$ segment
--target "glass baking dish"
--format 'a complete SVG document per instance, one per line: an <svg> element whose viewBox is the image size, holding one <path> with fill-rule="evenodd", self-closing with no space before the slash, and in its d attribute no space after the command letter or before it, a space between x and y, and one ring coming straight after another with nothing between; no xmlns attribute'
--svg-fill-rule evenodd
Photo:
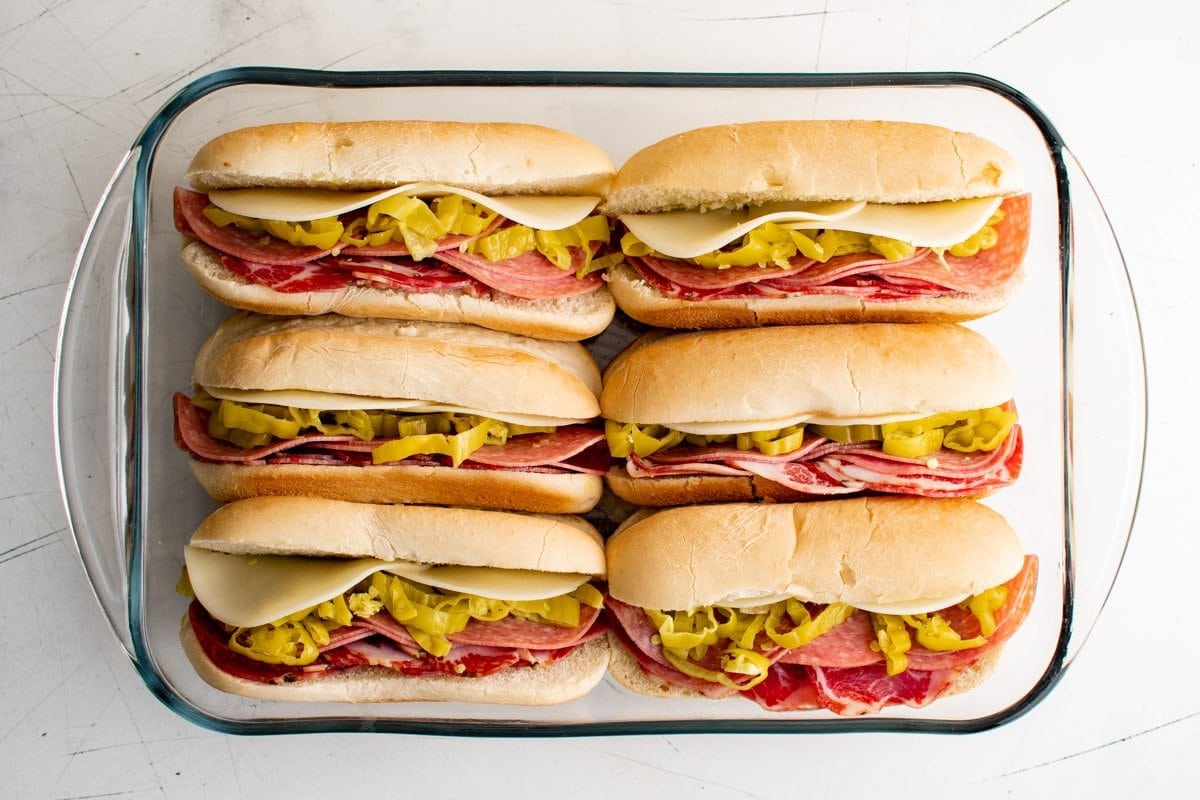
<svg viewBox="0 0 1200 800"><path fill-rule="evenodd" d="M322 72L244 67L210 74L185 87L149 123L115 171L79 251L62 318L54 399L59 475L71 529L87 573L112 628L151 691L176 713L204 727L241 734L353 730L501 736L698 732L978 731L1009 721L1034 706L1060 680L1100 614L1124 552L1137 504L1144 450L1146 395L1143 351L1135 305L1121 253L1087 177L1045 115L1019 91L982 76L966 74L720 74L525 72ZM180 649L177 629L187 601L175 593L185 540L214 505L194 482L172 439L171 393L189 386L193 354L227 312L189 279L179 260L170 195L196 148L216 134L235 127L289 120L403 118L528 121L562 128L598 142L618 164L636 150L671 133L707 124L770 118L880 118L930 122L991 137L1017 157L1035 201L1025 283L1009 307L973 325L1000 347L1012 366L1028 446L1022 479L987 502L1006 515L1043 568L1029 621L1009 643L996 673L981 687L922 709L894 708L871 717L837 718L825 712L766 713L749 701L668 701L631 695L607 681L583 699L549 709L459 704L302 704L258 702L224 694L200 681ZM632 334L621 319L591 346L602 360Z"/></svg>

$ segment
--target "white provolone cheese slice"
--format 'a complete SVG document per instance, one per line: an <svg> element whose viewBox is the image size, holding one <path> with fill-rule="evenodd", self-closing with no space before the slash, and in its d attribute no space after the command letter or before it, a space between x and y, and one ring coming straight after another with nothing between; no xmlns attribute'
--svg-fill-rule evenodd
<svg viewBox="0 0 1200 800"><path fill-rule="evenodd" d="M572 592L588 580L588 576L571 573L559 573L485 567L459 566L432 566L405 564L385 566L385 571L440 589L471 594L491 599L511 601L547 599Z"/></svg>
<svg viewBox="0 0 1200 800"><path fill-rule="evenodd" d="M877 425L919 419L930 415L935 412L912 413L857 417L826 417L810 414L803 414L780 419L731 422L704 422L670 423L669 427L687 433L702 435L725 435L783 428L802 423L811 424L844 426L853 425Z"/></svg>
<svg viewBox="0 0 1200 800"><path fill-rule="evenodd" d="M756 609L763 608L788 599L794 596L789 594L774 595L751 598L738 598L726 600L716 604L722 606L737 609Z"/></svg>
<svg viewBox="0 0 1200 800"><path fill-rule="evenodd" d="M321 189L263 188L216 190L209 193L209 201L226 211L260 219L272 219L292 222L313 220L347 213L394 195L429 197L454 194L480 204L518 223L545 230L556 230L574 225L589 215L602 199L596 196L505 196L491 197L472 191L438 183L414 183L382 190L353 192Z"/></svg>
<svg viewBox="0 0 1200 800"><path fill-rule="evenodd" d="M781 203L759 206L744 210L684 211L621 215L620 219L633 234L657 252L673 258L693 258L720 248L764 223L773 222L796 228L792 223L810 223L816 227L841 227L842 220L862 209L867 203L850 201L841 202Z"/></svg>
<svg viewBox="0 0 1200 800"><path fill-rule="evenodd" d="M376 559L328 559L261 555L257 556L233 555L189 546L183 549L188 578L197 600L217 619L234 626L247 627L265 624L325 601L345 591L390 563Z"/></svg>
<svg viewBox="0 0 1200 800"><path fill-rule="evenodd" d="M588 419L562 418L538 415L491 411L445 404L435 404L419 400L354 395L301 390L245 390L220 387L203 387L212 397L246 403L260 403L320 410L389 410L422 413L446 412L482 416L508 423L529 426L560 426L586 423Z"/></svg>
<svg viewBox="0 0 1200 800"><path fill-rule="evenodd" d="M937 599L874 605L856 605L861 610L876 613L895 615L901 615L929 613L943 609L961 602L969 597L970 593L963 594Z"/></svg>
<svg viewBox="0 0 1200 800"><path fill-rule="evenodd" d="M544 599L572 592L590 579L585 575L482 567L434 566L402 561L385 561L371 558L349 559L262 555L254 556L221 553L188 545L183 549L189 580L196 597L212 616L230 625L248 627L265 624L324 602L346 591L375 572L383 571L436 588L494 599L511 601Z"/></svg>
<svg viewBox="0 0 1200 800"><path fill-rule="evenodd" d="M907 204L839 203L798 203L765 205L739 211L678 211L653 214L622 215L620 219L630 231L653 250L673 258L692 258L722 248L762 224L773 222L784 227L801 230L829 228L897 239L922 247L948 247L965 240L981 228L1000 206L1002 197L985 197L965 200Z"/></svg>

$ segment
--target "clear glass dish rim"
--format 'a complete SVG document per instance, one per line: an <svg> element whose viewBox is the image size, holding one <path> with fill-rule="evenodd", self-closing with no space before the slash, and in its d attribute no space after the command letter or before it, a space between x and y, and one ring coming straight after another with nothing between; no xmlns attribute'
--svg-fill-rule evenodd
<svg viewBox="0 0 1200 800"><path fill-rule="evenodd" d="M145 309L147 218L151 174L158 144L175 117L194 102L221 89L248 84L320 88L388 88L438 86L705 88L801 88L972 87L997 94L1025 112L1043 136L1054 168L1057 196L1059 259L1063 281L1060 308L1063 336L1060 357L1064 375L1070 375L1071 317L1069 290L1073 262L1070 188L1062 138L1047 116L1021 91L987 76L961 72L776 73L434 70L338 72L272 67L239 67L212 72L186 85L151 119L130 148L137 153L132 202L132 278L135 283L130 312L133 351L131 433L129 463L143 463L145 391L141 363L148 337ZM1072 461L1069 426L1063 426L1064 469L1064 515L1063 613L1058 641L1046 670L1024 696L1003 710L968 720L930 720L870 717L826 720L788 719L637 720L606 722L559 723L335 717L234 721L210 715L175 693L155 670L145 665L153 662L143 635L142 585L144 502L141 484L133 480L129 490L130 532L128 614L135 666L150 691L173 712L205 728L235 735L364 731L455 736L523 737L596 736L639 734L891 732L972 733L1010 723L1037 705L1064 675L1073 625L1074 595L1074 521L1072 509ZM1069 420L1070 386L1066 386L1061 399L1064 420ZM1144 467L1145 438L1143 434L1141 460ZM1135 512L1141 488L1140 474Z"/></svg>

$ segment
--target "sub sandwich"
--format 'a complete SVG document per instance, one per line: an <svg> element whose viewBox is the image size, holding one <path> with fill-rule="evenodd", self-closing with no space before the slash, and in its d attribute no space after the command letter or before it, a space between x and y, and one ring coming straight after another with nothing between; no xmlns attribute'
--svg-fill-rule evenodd
<svg viewBox="0 0 1200 800"><path fill-rule="evenodd" d="M184 550L185 574L179 589L194 597L181 623L181 641L187 655L204 681L223 691L260 699L298 701L382 702L447 700L534 705L561 703L582 695L603 678L609 657L604 622L598 622L603 596L592 582L605 575L604 551L598 533L581 519L438 507L377 506L307 498L254 498L222 506L201 524Z"/></svg>
<svg viewBox="0 0 1200 800"><path fill-rule="evenodd" d="M632 691L653 696L721 699L741 695L774 712L821 708L845 715L872 713L890 705L918 706L977 685L994 666L1001 646L1021 626L1033 601L1037 578L1037 557L1024 554L1016 536L1001 515L973 501L900 498L856 498L803 504L739 504L675 508L632 517L606 544L609 575L607 608L614 621L611 675Z"/></svg>
<svg viewBox="0 0 1200 800"><path fill-rule="evenodd" d="M617 356L605 371L601 402L610 452L621 461L608 472L608 484L617 495L640 506L660 506L713 501L790 500L868 492L944 497L984 496L1018 479L1024 450L1013 397L1011 374L999 353L980 335L954 324L886 324L794 326L642 336Z"/></svg>
<svg viewBox="0 0 1200 800"><path fill-rule="evenodd" d="M237 130L220 135L199 149L186 174L191 187L175 189L175 226L185 236L181 256L190 273L213 297L237 308L276 314L324 314L462 322L550 339L577 340L600 333L612 318L614 306L601 273L620 256L609 253L609 223L596 209L615 170L609 158L596 145L562 131L526 124L411 121L281 123Z"/></svg>
<svg viewBox="0 0 1200 800"><path fill-rule="evenodd" d="M679 134L640 150L619 169L603 208L621 221L620 244L627 263L610 272L610 286L620 308L637 320L663 328L721 328L773 324L878 321L962 321L1001 309L1019 285L1029 232L1030 203L1011 155L984 138L925 124L852 120L758 122L707 127Z"/></svg>
<svg viewBox="0 0 1200 800"><path fill-rule="evenodd" d="M194 365L192 395L175 394L175 440L190 456L191 469L204 488L219 502L261 495L302 495L375 503L434 503L557 513L581 513L591 509L601 496L602 476L611 462L597 423L600 375L593 359L579 343L543 341L466 325L339 317L272 317L237 311L201 347Z"/></svg>

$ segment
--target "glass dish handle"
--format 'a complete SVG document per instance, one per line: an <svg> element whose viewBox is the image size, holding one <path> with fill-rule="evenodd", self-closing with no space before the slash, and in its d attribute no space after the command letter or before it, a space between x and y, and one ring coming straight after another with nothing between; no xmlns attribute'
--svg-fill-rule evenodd
<svg viewBox="0 0 1200 800"><path fill-rule="evenodd" d="M1068 397L1068 434L1071 452L1073 527L1071 546L1073 562L1069 575L1074 584L1074 623L1064 661L1070 664L1088 637L1110 593L1127 546L1139 500L1145 450L1147 403L1145 360L1137 309L1128 271L1110 223L1094 189L1075 156L1066 149L1063 153L1072 194L1072 249L1069 324L1065 332L1071 372L1068 385L1075 389Z"/></svg>
<svg viewBox="0 0 1200 800"><path fill-rule="evenodd" d="M130 436L132 431L133 390L129 359L131 307L134 301L134 282L129 280L133 189L138 150L131 150L119 164L102 195L75 260L59 330L53 403L54 432L59 480L70 529L94 593L114 633L132 659L133 651L128 620L128 533Z"/></svg>

